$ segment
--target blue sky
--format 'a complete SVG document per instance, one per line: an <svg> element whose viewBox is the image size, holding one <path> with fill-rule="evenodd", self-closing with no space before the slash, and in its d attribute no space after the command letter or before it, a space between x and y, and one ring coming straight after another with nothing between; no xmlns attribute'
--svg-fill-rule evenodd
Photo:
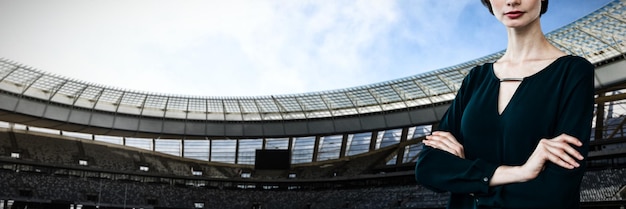
<svg viewBox="0 0 626 209"><path fill-rule="evenodd" d="M308 1L290 0L172 1L130 0L96 0L92 1L72 0L26 0L22 1L0 0L0 56L65 77L113 87L139 91L191 96L248 96L293 94L347 88L401 78L454 65L503 50L506 44L505 28L476 0L391 0L349 1L326 0ZM612 0L552 0L548 13L542 17L544 32L548 33L600 8Z"/></svg>

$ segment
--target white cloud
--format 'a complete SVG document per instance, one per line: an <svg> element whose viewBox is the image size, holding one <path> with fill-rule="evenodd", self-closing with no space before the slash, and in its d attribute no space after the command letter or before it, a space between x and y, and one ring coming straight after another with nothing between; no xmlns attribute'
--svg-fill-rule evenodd
<svg viewBox="0 0 626 209"><path fill-rule="evenodd" d="M12 34L8 34L7 44L12 38L16 43L1 50L0 55L39 66L44 70L97 83L138 90L197 95L262 95L306 92L319 87L320 82L327 89L348 87L369 82L364 81L368 63L365 50L370 48L374 42L383 38L388 29L396 20L394 2L390 1L267 1L177 1L84 1L42 2L33 8L27 3L11 6L25 13L4 14L11 19L3 22L20 23Z"/></svg>

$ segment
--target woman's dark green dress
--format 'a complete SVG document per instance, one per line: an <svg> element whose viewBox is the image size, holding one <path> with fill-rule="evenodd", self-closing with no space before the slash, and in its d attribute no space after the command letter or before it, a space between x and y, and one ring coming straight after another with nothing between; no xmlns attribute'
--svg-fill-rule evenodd
<svg viewBox="0 0 626 209"><path fill-rule="evenodd" d="M477 208L565 208L570 209L579 208L580 183L584 172L584 161L581 167L571 170L549 163L536 179L526 182L490 187L488 182L499 165L523 165L542 138L553 138L563 133L576 137L585 144L577 150L587 157L594 105L594 66L583 58L569 55L559 58L539 72L523 79L502 114L498 113L498 97L500 81L493 72L493 64L489 63L473 68L465 78L455 99L442 119L437 129L450 132L463 144L466 159L461 159L447 152L427 147L421 152L416 165L416 178L419 184L436 191L450 191L451 196L448 208L454 209Z"/></svg>

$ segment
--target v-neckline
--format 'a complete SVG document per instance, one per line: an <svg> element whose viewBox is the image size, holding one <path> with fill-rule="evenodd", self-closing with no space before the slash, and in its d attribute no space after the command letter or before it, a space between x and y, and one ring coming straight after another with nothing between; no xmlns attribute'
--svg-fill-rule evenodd
<svg viewBox="0 0 626 209"><path fill-rule="evenodd" d="M500 107L500 102L499 100L501 87L502 83L500 81L497 86L498 86L496 93L496 106L495 108L497 113L499 117L501 117L505 114L509 108L510 110L510 105L512 105L512 102L518 97L520 97L516 95L520 94L517 92L521 90L518 89L522 88L525 83L526 79L527 81L526 76L525 78L521 80L519 84L515 89L508 102L505 105L503 110L502 108L502 112L499 111Z"/></svg>
<svg viewBox="0 0 626 209"><path fill-rule="evenodd" d="M497 112L498 117L502 117L507 111L516 99L518 96L520 89L525 85L526 81L541 74L549 69L556 63L563 58L570 55L565 55L560 57L559 57L554 60L543 68L535 73L528 76L522 78L519 85L516 88L508 102L506 104L501 113L499 110L499 101L501 86L501 81L499 77L495 73L494 63L490 63L490 71L492 76L494 80L497 84L495 108L496 114Z"/></svg>

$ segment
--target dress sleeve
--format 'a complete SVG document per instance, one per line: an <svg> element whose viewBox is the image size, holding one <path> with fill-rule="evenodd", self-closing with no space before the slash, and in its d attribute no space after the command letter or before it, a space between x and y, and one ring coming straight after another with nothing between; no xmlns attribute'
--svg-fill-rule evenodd
<svg viewBox="0 0 626 209"><path fill-rule="evenodd" d="M463 159L442 150L432 148L426 145L419 155L415 169L415 177L417 182L425 187L437 192L467 193L486 194L489 192L489 181L498 166L479 159L473 160ZM465 77L459 90L455 98L441 120L438 130L450 132L456 137L459 142L463 142L460 134L460 124L463 111L471 93L473 82L473 76L480 67L476 67Z"/></svg>
<svg viewBox="0 0 626 209"><path fill-rule="evenodd" d="M564 81L559 105L559 110L557 115L558 121L555 128L555 133L557 136L563 133L573 136L583 142L583 146L576 149L584 156L587 156L588 150L588 145L590 138L594 107L594 66L583 58L579 58L577 62L573 62L570 67L571 69L568 74L569 81Z"/></svg>

